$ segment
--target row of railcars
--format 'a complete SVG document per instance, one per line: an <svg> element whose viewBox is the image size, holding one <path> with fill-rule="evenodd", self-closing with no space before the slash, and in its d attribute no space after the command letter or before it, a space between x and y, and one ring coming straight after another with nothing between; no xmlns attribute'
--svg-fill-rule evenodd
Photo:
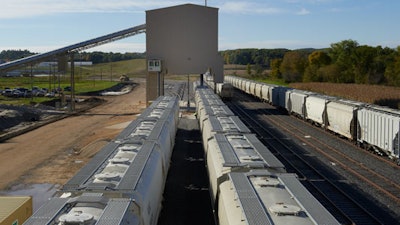
<svg viewBox="0 0 400 225"><path fill-rule="evenodd" d="M385 155L394 160L400 165L399 153L400 145L399 141L400 135L400 111L396 110L360 102L348 100L307 91L298 90L259 82L234 76L226 76L225 81L231 83L236 88L241 90L262 100L286 110L287 112L321 127L350 140L355 141L361 146L380 154Z"/></svg>
<svg viewBox="0 0 400 225"><path fill-rule="evenodd" d="M25 224L83 224L87 225L111 224L156 225L161 209L162 196L169 166L177 128L179 108L177 97L161 96L150 105L136 120L132 122L112 141L104 147L73 177L63 186L59 192L39 209Z"/></svg>
<svg viewBox="0 0 400 225"><path fill-rule="evenodd" d="M194 83L195 91L197 114L203 137L203 145L210 185L210 194L216 217L219 225L226 225L241 224L245 225L266 224L339 224L335 218L312 196L300 182L295 174L287 173L285 167L275 156L245 125L238 117L234 115L224 103L216 100L219 97L206 87L201 87Z"/></svg>
<svg viewBox="0 0 400 225"><path fill-rule="evenodd" d="M232 88L234 88L231 83L224 82L220 83L215 83L213 78L209 73L205 73L207 74L204 74L204 81L206 85L210 88L214 90L214 92L218 94L222 99L229 100L233 97L234 89Z"/></svg>

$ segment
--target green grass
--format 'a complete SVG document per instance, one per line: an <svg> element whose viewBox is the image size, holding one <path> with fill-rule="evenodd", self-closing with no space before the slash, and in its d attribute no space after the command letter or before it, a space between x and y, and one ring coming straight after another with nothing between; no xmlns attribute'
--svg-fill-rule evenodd
<svg viewBox="0 0 400 225"><path fill-rule="evenodd" d="M86 80L84 81L76 82L75 85L76 95L103 90L118 84L118 82L112 81L87 80ZM26 105L40 103L48 101L55 98L41 97L35 97L21 98L7 97L0 95L0 104L17 105ZM16 80L17 86L13 86L8 80L4 83L10 84L6 86L12 88L19 87L24 87L30 89L32 84L28 84L24 81L20 82L17 78ZM44 87L48 88L48 83L38 82L40 81L35 81L34 85L42 88ZM70 82L61 82L59 86L63 89L65 87L70 86ZM0 83L3 84L3 80L11 79L9 78L0 78ZM57 83L55 86L51 84L52 88L56 87L57 89L58 85ZM65 94L68 95L71 93L66 91ZM58 94L56 94L56 99L58 98ZM26 79L20 78L22 80Z"/></svg>
<svg viewBox="0 0 400 225"><path fill-rule="evenodd" d="M288 86L288 83L287 83L280 79L273 79L263 78L259 78L254 80L262 82L269 84L273 84L281 86Z"/></svg>
<svg viewBox="0 0 400 225"><path fill-rule="evenodd" d="M55 99L53 98L41 97L27 98L11 98L5 97L0 95L0 104L15 105L28 105L40 103L49 101L50 100Z"/></svg>
<svg viewBox="0 0 400 225"><path fill-rule="evenodd" d="M97 77L101 76L105 79L118 78L122 75L127 75L130 77L145 77L146 73L147 73L146 68L146 59L134 59L130 60L108 63L103 63L90 66L83 66L75 65L75 73L76 77L91 77L95 76Z"/></svg>
<svg viewBox="0 0 400 225"><path fill-rule="evenodd" d="M146 59L134 59L124 61L98 64L90 66L83 66L75 65L75 90L77 95L85 93L103 90L118 84L120 75L126 75L131 78L136 77L146 77ZM0 89L11 88L11 89L21 87L30 89L34 86L51 90L59 87L63 89L68 86L71 86L70 81L70 71L68 71L63 75L55 75L44 77L0 77ZM43 97L23 98L11 98L0 95L0 104L10 104L17 105L39 103L50 100L49 98ZM32 70L42 70L47 68L35 68ZM68 94L71 92L66 92L64 93Z"/></svg>
<svg viewBox="0 0 400 225"><path fill-rule="evenodd" d="M36 77L32 78L26 77L10 77L6 78L4 77L0 77L0 89L4 89L7 87L12 89L18 87L31 89L31 87L36 86L41 88L45 88L52 89L60 87L64 90L64 87L71 86L69 77L64 77L60 78L60 82L56 81L52 81L47 77ZM84 80L81 79L75 83L75 89L77 94L89 92L96 91L108 88L118 83L117 81L101 80L94 80L96 79L88 80L86 79Z"/></svg>

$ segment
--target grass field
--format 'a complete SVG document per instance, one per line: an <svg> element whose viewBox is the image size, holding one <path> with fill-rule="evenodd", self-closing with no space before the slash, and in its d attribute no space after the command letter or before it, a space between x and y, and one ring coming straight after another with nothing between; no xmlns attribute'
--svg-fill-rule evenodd
<svg viewBox="0 0 400 225"><path fill-rule="evenodd" d="M343 98L353 100L380 105L387 106L398 109L400 105L400 88L394 87L375 85L349 84L323 83L293 83L288 86L298 89L307 90L324 94Z"/></svg>
<svg viewBox="0 0 400 225"><path fill-rule="evenodd" d="M108 63L103 63L90 66L82 66L76 65L75 72L77 77L81 76L85 78L89 78L95 76L97 77L102 76L106 79L110 79L111 77L116 78L120 77L122 75L126 75L130 77L145 77L146 73L147 73L146 68L146 59L134 59L130 60Z"/></svg>
<svg viewBox="0 0 400 225"><path fill-rule="evenodd" d="M125 61L98 64L90 66L83 66L75 65L75 90L78 95L82 93L92 92L106 89L117 84L121 75L126 75L129 77L146 77L146 63L145 59L134 59ZM57 75L50 73L50 76L19 77L0 77L0 90L4 90L6 88L26 88L31 89L34 87L46 88L50 90L59 88L63 89L66 87L71 86L70 79L70 71L67 71L65 74ZM27 104L44 102L50 99L45 97L21 98L11 98L0 95L0 103L5 104ZM49 68L33 68L34 71L44 71ZM69 91L64 93L69 94Z"/></svg>

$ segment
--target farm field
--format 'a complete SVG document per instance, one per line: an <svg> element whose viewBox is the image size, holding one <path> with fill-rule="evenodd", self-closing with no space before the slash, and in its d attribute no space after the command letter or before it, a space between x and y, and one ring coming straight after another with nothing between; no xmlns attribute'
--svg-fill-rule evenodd
<svg viewBox="0 0 400 225"><path fill-rule="evenodd" d="M353 100L385 106L398 109L400 102L400 88L396 87L373 85L350 84L324 83L293 83L289 85L289 87L316 92L332 96L335 96L347 99Z"/></svg>

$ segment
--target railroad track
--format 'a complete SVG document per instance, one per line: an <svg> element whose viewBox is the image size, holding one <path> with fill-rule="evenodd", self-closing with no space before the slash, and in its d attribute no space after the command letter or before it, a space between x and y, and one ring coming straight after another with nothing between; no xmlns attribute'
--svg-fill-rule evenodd
<svg viewBox="0 0 400 225"><path fill-rule="evenodd" d="M262 117L272 123L278 125L283 123L286 126L281 126L284 130L297 138L307 145L312 147L316 151L323 155L328 159L335 165L337 165L341 167L355 176L364 182L369 184L394 201L400 204L400 185L396 183L391 179L386 177L381 174L376 172L367 165L361 163L342 152L340 149L334 148L319 139L309 135L302 130L286 122L282 119L272 114L264 114ZM261 111L266 112L265 109Z"/></svg>
<svg viewBox="0 0 400 225"><path fill-rule="evenodd" d="M325 167L300 146L292 140L281 133L275 127L282 129L284 126L286 132L291 133L306 145L315 149L319 149L320 152L324 152L328 145L320 141L311 140L305 133L301 133L298 129L293 127L272 112L277 110L260 109L253 100L236 101L237 98L244 99L246 95L235 95L233 103L226 103L243 121L249 128L258 135L260 140L272 151L274 151L286 166L289 172L296 172L304 184L327 209L343 224L384 224L380 219L382 215L377 215L365 208L365 203L354 199L345 188L338 177ZM357 172L359 169L350 167L348 167ZM330 160L337 156L330 156ZM338 165L341 159L338 159ZM268 121L266 123L261 121Z"/></svg>

